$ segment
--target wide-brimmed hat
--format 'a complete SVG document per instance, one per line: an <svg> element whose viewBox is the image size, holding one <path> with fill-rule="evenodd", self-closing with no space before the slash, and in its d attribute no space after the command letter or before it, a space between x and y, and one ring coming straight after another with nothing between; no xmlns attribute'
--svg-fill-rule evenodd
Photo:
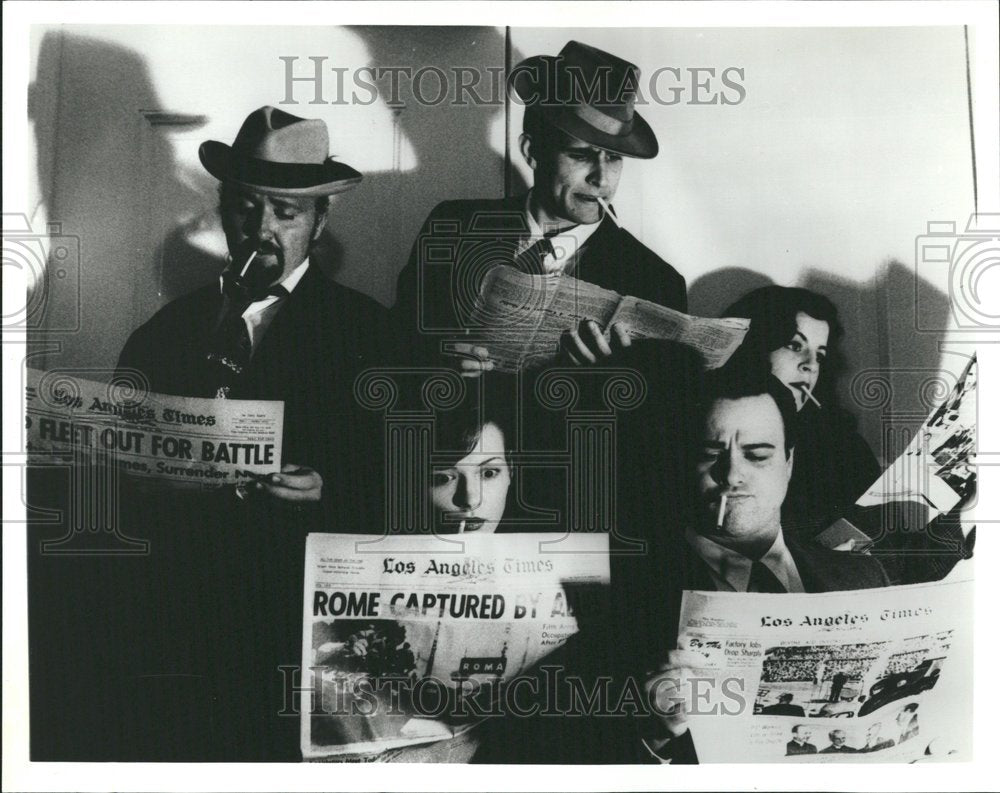
<svg viewBox="0 0 1000 793"><path fill-rule="evenodd" d="M337 194L353 188L362 181L362 174L351 167L329 156L329 138L326 123L318 119L304 119L270 106L265 106L251 113L244 122L231 146L212 140L201 143L198 156L206 170L219 180L254 189L268 194L291 196L320 196Z"/></svg>
<svg viewBox="0 0 1000 793"><path fill-rule="evenodd" d="M640 71L637 66L602 50L574 41L569 41L557 56L534 56L523 61L512 70L508 82L519 100L528 107L537 106L547 122L558 129L595 146L626 156L647 159L655 157L658 152L656 136L649 125L635 110L636 90L639 84Z"/></svg>

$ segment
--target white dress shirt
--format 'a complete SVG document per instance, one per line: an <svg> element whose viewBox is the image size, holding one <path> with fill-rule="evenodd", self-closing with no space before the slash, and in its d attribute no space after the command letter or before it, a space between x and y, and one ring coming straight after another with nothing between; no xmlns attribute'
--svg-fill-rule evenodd
<svg viewBox="0 0 1000 793"><path fill-rule="evenodd" d="M542 265L546 274L571 274L588 240L596 231L604 217L593 224L579 224L563 231L549 238L553 246L554 253L543 256ZM544 231L535 219L530 210L532 191L528 192L524 209L527 219L530 236L521 242L516 251L515 256L524 252L536 242L544 237Z"/></svg>
<svg viewBox="0 0 1000 793"><path fill-rule="evenodd" d="M243 313L242 317L247 327L251 342L251 355L256 351L267 329L280 309L280 302L283 298L273 295L268 295L262 299L251 303ZM290 273L280 283L290 294L301 280L310 265L308 257ZM223 280L220 275L220 292L223 287Z"/></svg>
<svg viewBox="0 0 1000 793"><path fill-rule="evenodd" d="M686 540L707 566L718 591L747 592L748 588L752 565L754 561L699 534L688 528L685 533ZM760 560L790 593L801 593L805 591L797 567L783 539L783 533L779 528L773 544L767 552Z"/></svg>

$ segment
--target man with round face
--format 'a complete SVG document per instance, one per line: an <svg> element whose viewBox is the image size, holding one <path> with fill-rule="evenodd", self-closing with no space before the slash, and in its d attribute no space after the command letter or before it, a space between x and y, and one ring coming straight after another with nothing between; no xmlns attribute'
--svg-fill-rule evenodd
<svg viewBox="0 0 1000 793"><path fill-rule="evenodd" d="M131 568L138 582L120 585L137 602L154 590L157 602L134 607L143 624L128 624L118 632L168 675L150 674L120 697L128 705L108 707L108 712L157 713L154 723L119 730L129 744L122 756L145 760L300 760L298 722L282 718L282 668L301 664L301 618L305 541L310 530L381 530L384 503L378 483L383 475L380 416L356 403L353 385L358 374L383 362L384 310L375 302L324 277L313 248L327 224L331 197L357 186L362 174L329 156L329 133L323 120L300 118L271 106L249 113L231 144L206 140L198 151L204 168L219 181L219 210L229 261L209 283L168 304L132 334L120 356L119 369L141 373L151 391L202 398L281 401L284 405L281 468L262 480L212 491L143 495L127 518L136 524L135 536L155 536L155 551ZM238 597L244 606L222 612L216 607ZM145 624L153 612L164 630L148 631ZM253 636L253 649L224 637ZM226 713L225 730L218 730L218 713ZM164 713L162 702L176 705Z"/></svg>
<svg viewBox="0 0 1000 793"><path fill-rule="evenodd" d="M687 303L684 277L622 227L612 205L627 159L651 159L659 152L653 131L635 108L639 69L633 63L573 40L556 56L534 56L514 67L508 81L511 101L526 107L519 150L531 170L534 184L528 193L502 199L447 201L437 206L425 222L397 284L397 332L433 358L441 354L441 341L447 341L463 375L474 376L493 368L488 349L459 338L474 327L469 315L486 273L501 263L532 275L568 276L685 312ZM601 362L630 343L623 326L602 327L586 319L563 336L563 359L581 366Z"/></svg>
<svg viewBox="0 0 1000 793"><path fill-rule="evenodd" d="M271 195L258 189L223 182L221 189L220 212L222 224L231 258L236 263L243 263L251 254L255 254L253 265L248 271L244 279L250 289L264 289L282 282L306 260L313 244L317 242L326 224L328 200L307 197Z"/></svg>
<svg viewBox="0 0 1000 793"><path fill-rule="evenodd" d="M832 551L784 533L781 523L781 509L794 463L796 412L791 391L771 375L737 368L713 371L704 377L704 393L688 419L690 447L686 456L690 493L690 522L681 539L664 549L670 588L777 594L832 591L886 586L889 582L879 563L870 557ZM661 703L679 704L659 719L660 734L644 739L646 749L658 758L677 760L691 750L687 730L686 709L693 689L690 681L704 674L702 659L690 650L672 650L646 681L646 690ZM676 614L665 619L676 625Z"/></svg>
<svg viewBox="0 0 1000 793"><path fill-rule="evenodd" d="M719 545L740 553L750 559L759 559L772 547L781 532L780 512L793 466L793 450L786 446L784 422L775 399L769 393L737 399L718 399L706 414L703 446L697 467L701 509L699 533Z"/></svg>
<svg viewBox="0 0 1000 793"><path fill-rule="evenodd" d="M511 479L503 431L493 421L483 425L471 449L452 465L435 467L432 475L431 492L435 533L494 533L504 515Z"/></svg>
<svg viewBox="0 0 1000 793"><path fill-rule="evenodd" d="M361 173L329 156L328 132L324 121L303 119L272 107L263 107L247 116L232 145L206 140L198 152L205 169L220 181L219 214L229 253L227 267L218 282L172 302L132 335L121 354L118 368L142 371L152 390L185 396L280 400L285 403L282 471L254 483L250 492L299 505L329 497L335 463L333 449L345 442L355 423L347 418L354 409L350 386L353 374L376 361L381 308L366 297L326 280L309 256L326 225L331 196L350 190L361 181Z"/></svg>

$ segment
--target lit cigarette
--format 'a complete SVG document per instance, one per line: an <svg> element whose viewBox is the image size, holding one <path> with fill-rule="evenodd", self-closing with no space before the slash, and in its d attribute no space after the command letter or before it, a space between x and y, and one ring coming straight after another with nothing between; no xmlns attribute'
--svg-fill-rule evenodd
<svg viewBox="0 0 1000 793"><path fill-rule="evenodd" d="M254 250L251 254L242 269L239 275L240 278L243 278L248 268L256 256L258 251Z"/></svg>
<svg viewBox="0 0 1000 793"><path fill-rule="evenodd" d="M819 402L813 395L808 387L803 386L802 389L807 399L811 400L815 404L817 408L822 408L822 406Z"/></svg>
<svg viewBox="0 0 1000 793"><path fill-rule="evenodd" d="M597 195L596 199L606 213L620 229L621 227L621 223L607 202L601 197Z"/></svg>
<svg viewBox="0 0 1000 793"><path fill-rule="evenodd" d="M458 533L464 533L466 524L466 519L465 521L464 519L459 522Z"/></svg>

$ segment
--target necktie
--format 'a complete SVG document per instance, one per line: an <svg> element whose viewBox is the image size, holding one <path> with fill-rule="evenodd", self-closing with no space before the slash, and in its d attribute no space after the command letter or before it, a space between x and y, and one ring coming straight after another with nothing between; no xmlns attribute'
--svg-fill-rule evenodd
<svg viewBox="0 0 1000 793"><path fill-rule="evenodd" d="M513 264L515 268L532 275L541 275L545 273L543 262L545 256L553 254L554 250L550 237L555 235L550 234L536 241L524 251L515 257Z"/></svg>
<svg viewBox="0 0 1000 793"><path fill-rule="evenodd" d="M766 565L759 561L754 561L751 567L751 571L748 586L748 591L762 593L784 593L788 591L774 574Z"/></svg>
<svg viewBox="0 0 1000 793"><path fill-rule="evenodd" d="M214 368L213 380L215 384L213 397L218 398L228 398L233 387L242 376L249 364L252 352L252 341L243 314L252 303L273 295L280 300L289 294L285 287L279 284L268 288L264 294L247 297L232 290L227 290L225 307L221 318L218 323L207 359Z"/></svg>

